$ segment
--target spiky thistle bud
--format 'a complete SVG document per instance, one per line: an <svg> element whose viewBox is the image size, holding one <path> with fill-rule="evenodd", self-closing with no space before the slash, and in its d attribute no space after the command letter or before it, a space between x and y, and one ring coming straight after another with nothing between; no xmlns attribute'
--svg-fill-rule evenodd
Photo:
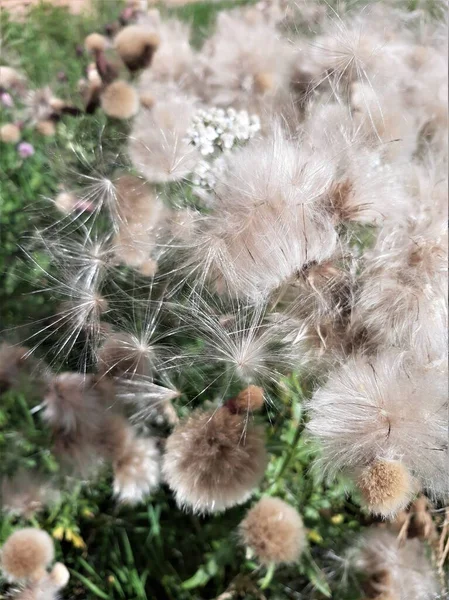
<svg viewBox="0 0 449 600"><path fill-rule="evenodd" d="M306 544L305 532L302 519L298 512L290 505L278 498L270 497L263 497L247 514L239 527L240 538L244 545L252 549L261 563L268 564L291 563L297 561Z"/></svg>
<svg viewBox="0 0 449 600"><path fill-rule="evenodd" d="M245 416L233 413L225 406L211 412L195 411L186 420L176 427L167 440L163 463L163 476L175 495L178 504L199 513L219 512L246 501L263 476L267 461L263 429L248 422Z"/></svg>
<svg viewBox="0 0 449 600"><path fill-rule="evenodd" d="M1 551L1 567L5 574L14 580L20 580L30 578L35 578L39 579L45 572L46 567L51 563L54 557L54 546L51 537L44 531L34 528L24 528L13 533L6 541Z"/></svg>

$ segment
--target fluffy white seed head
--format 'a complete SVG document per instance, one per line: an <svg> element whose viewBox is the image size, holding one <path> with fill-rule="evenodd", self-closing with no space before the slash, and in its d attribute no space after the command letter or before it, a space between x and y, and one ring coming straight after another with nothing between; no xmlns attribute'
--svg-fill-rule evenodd
<svg viewBox="0 0 449 600"><path fill-rule="evenodd" d="M289 108L289 92L288 87L293 55L290 45L279 35L274 26L263 22L251 23L243 19L239 13L222 13L218 16L216 30L204 46L199 56L198 81L198 90L208 104L225 107L232 106L236 108L254 111L260 114L285 111Z"/></svg>
<svg viewBox="0 0 449 600"><path fill-rule="evenodd" d="M436 575L426 556L426 550L424 544L416 538L402 541L388 531L375 529L360 539L357 545L353 550L351 560L355 568L365 581L367 596L375 598L392 598L400 600L431 600L438 597L439 587Z"/></svg>
<svg viewBox="0 0 449 600"><path fill-rule="evenodd" d="M212 296L194 291L189 295L189 305L180 307L174 307L185 325L186 329L200 334L204 344L202 350L192 358L200 369L205 363L218 365L225 384L238 383L248 384L278 383L281 374L305 364L308 360L307 331L301 324L293 324L281 314L276 320L269 313L269 305L263 302L254 305L250 303L228 303L214 300Z"/></svg>
<svg viewBox="0 0 449 600"><path fill-rule="evenodd" d="M423 367L421 363L400 355L388 353L375 358L352 358L343 367L331 374L326 384L315 393L309 404L310 418L308 429L321 443L323 452L321 464L325 471L333 475L341 470L354 471L366 467L378 460L399 460L421 486L438 496L445 498L449 492L447 429L447 372L442 365L427 365Z"/></svg>
<svg viewBox="0 0 449 600"><path fill-rule="evenodd" d="M190 122L195 110L195 103L192 98L180 96L169 96L164 102L157 103L150 111L141 111L135 120L129 139L129 154L134 167L149 181L153 183L161 183L183 179L192 171L198 160L198 152L185 139Z"/></svg>
<svg viewBox="0 0 449 600"><path fill-rule="evenodd" d="M154 351L152 347L143 340L136 337L131 334L123 332L116 332L107 336L104 342L97 352L97 364L98 372L102 375L125 375L131 377L136 374L147 375L151 372L154 355Z"/></svg>
<svg viewBox="0 0 449 600"><path fill-rule="evenodd" d="M67 568L63 563L57 562L53 567L50 573L49 577L50 579L57 589L62 589L67 585L70 578L70 574Z"/></svg>
<svg viewBox="0 0 449 600"><path fill-rule="evenodd" d="M2 87L7 90L14 90L22 92L26 89L26 80L24 76L18 71L12 67L2 65L0 68L0 82Z"/></svg>
<svg viewBox="0 0 449 600"><path fill-rule="evenodd" d="M98 380L93 376L76 373L62 373L54 378L44 398L45 407L43 417L51 426L54 437L54 450L63 462L74 467L82 473L86 472L103 458L102 453L98 451L101 444L101 437L108 421L110 407L114 405L114 393L112 383L105 378Z"/></svg>
<svg viewBox="0 0 449 600"><path fill-rule="evenodd" d="M58 491L53 487L49 481L31 472L24 471L20 471L12 476L3 478L0 487L0 504L2 511L8 514L16 516L23 516L28 518L47 507L57 502L60 496Z"/></svg>
<svg viewBox="0 0 449 600"><path fill-rule="evenodd" d="M332 163L287 139L278 126L269 137L259 141L253 140L243 149L230 157L221 184L215 188L216 198L213 211L200 225L192 255L200 278L215 281L215 285L230 294L256 298L267 294L284 282L308 263L315 261L319 263L329 258L335 250L337 238L330 216L322 207L322 196L329 190L334 174Z"/></svg>
<svg viewBox="0 0 449 600"><path fill-rule="evenodd" d="M155 438L140 438L135 436L133 430L128 426L127 434L122 447L113 461L114 480L113 485L115 495L121 503L136 504L141 502L158 487L160 480L160 454Z"/></svg>
<svg viewBox="0 0 449 600"><path fill-rule="evenodd" d="M131 175L121 175L114 182L116 192L114 205L111 209L111 215L117 232L113 241L115 255L120 262L132 267L142 269L148 262L152 260L151 255L154 249L161 223L168 211L164 207L162 202L150 187L140 179Z"/></svg>
<svg viewBox="0 0 449 600"><path fill-rule="evenodd" d="M447 232L439 215L435 217L416 218L404 225L387 228L381 233L375 247L367 256L364 270L361 275L361 290L356 302L353 317L354 326L366 328L371 344L388 347L411 348L425 360L439 359L446 352L447 338Z"/></svg>
<svg viewBox="0 0 449 600"><path fill-rule="evenodd" d="M164 91L173 84L186 91L191 90L193 81L193 70L195 63L195 54L189 42L191 33L189 25L175 19L168 19L158 24L157 31L160 38L160 44L152 59L151 67L142 72L138 83L140 92L146 92L153 93L162 103L164 100Z"/></svg>

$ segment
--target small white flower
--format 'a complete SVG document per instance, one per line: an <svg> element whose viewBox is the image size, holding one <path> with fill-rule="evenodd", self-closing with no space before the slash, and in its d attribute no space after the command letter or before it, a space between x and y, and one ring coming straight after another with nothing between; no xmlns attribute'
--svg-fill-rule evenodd
<svg viewBox="0 0 449 600"><path fill-rule="evenodd" d="M235 139L234 135L230 133L226 133L221 136L221 140L225 149L230 149L233 147Z"/></svg>
<svg viewBox="0 0 449 600"><path fill-rule="evenodd" d="M260 129L260 121L258 115L249 115L247 111L237 111L232 108L225 109L212 107L208 109L201 109L196 112L187 131L185 141L197 148L202 156L208 160L200 160L194 169L191 178L191 183L203 191L202 196L206 190L211 190L216 184L225 167L224 155L228 155L235 148L253 137Z"/></svg>

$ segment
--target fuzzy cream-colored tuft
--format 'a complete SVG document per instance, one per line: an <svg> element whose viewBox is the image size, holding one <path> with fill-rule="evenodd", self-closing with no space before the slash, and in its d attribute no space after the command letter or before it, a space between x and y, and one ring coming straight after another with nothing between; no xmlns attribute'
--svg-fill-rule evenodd
<svg viewBox="0 0 449 600"><path fill-rule="evenodd" d="M0 84L3 89L9 90L24 91L26 87L26 81L23 75L15 69L8 66L2 65L0 68Z"/></svg>
<svg viewBox="0 0 449 600"><path fill-rule="evenodd" d="M85 38L84 45L87 51L92 52L104 51L107 46L107 41L106 37L98 33L94 32Z"/></svg>
<svg viewBox="0 0 449 600"><path fill-rule="evenodd" d="M239 527L240 537L243 543L254 551L259 561L264 564L292 563L298 559L305 546L306 538L302 519L298 512L291 506L278 498L264 497L249 511Z"/></svg>
<svg viewBox="0 0 449 600"><path fill-rule="evenodd" d="M159 36L153 29L139 25L129 25L121 30L115 38L114 43L115 48L122 59L131 71L135 71L149 66L151 62L153 55L158 46L160 41Z"/></svg>
<svg viewBox="0 0 449 600"><path fill-rule="evenodd" d="M36 125L36 131L42 135L49 137L54 136L56 132L56 127L55 123L51 120L41 120L43 121L39 121Z"/></svg>
<svg viewBox="0 0 449 600"><path fill-rule="evenodd" d="M51 571L49 576L51 580L58 589L62 589L67 585L70 578L70 574L67 568L63 563L57 562L53 567Z"/></svg>
<svg viewBox="0 0 449 600"><path fill-rule="evenodd" d="M359 540L358 546L351 551L351 558L357 571L363 576L363 588L367 597L376 600L432 600L439 597L438 592L439 587L435 571L427 558L425 545L417 539L407 540L401 540L388 531L376 527Z"/></svg>
<svg viewBox="0 0 449 600"><path fill-rule="evenodd" d="M264 403L264 392L262 388L254 385L250 385L239 393L233 400L232 398L232 404L235 408L237 412L255 411L259 410L263 407Z"/></svg>
<svg viewBox="0 0 449 600"><path fill-rule="evenodd" d="M392 515L406 506L410 500L413 493L413 488L412 479L408 471L404 465L398 461L377 460L362 471L358 479L357 484L370 511L387 517Z"/></svg>
<svg viewBox="0 0 449 600"><path fill-rule="evenodd" d="M2 142L15 144L19 141L21 137L21 133L19 127L11 123L3 125L0 129L0 138Z"/></svg>
<svg viewBox="0 0 449 600"><path fill-rule="evenodd" d="M163 477L175 494L178 504L199 513L219 512L246 501L263 476L267 461L263 429L246 421L243 415L233 414L224 406L213 412L196 411L185 421L178 425L167 440L165 454L163 458Z"/></svg>
<svg viewBox="0 0 449 600"><path fill-rule="evenodd" d="M119 261L148 275L154 274L157 269L157 263L150 257L154 249L161 224L167 212L162 202L153 189L139 178L131 175L122 175L114 181L116 193L116 205L113 209L112 217L116 222L117 232L114 239L114 253Z"/></svg>
<svg viewBox="0 0 449 600"><path fill-rule="evenodd" d="M113 462L114 480L114 493L121 503L136 504L143 501L149 494L157 488L160 482L160 455L155 438L140 438L135 436L133 430L128 426L125 442Z"/></svg>
<svg viewBox="0 0 449 600"><path fill-rule="evenodd" d="M49 481L29 471L20 470L10 477L6 477L1 481L0 488L0 502L1 510L7 514L17 516L23 516L28 519L44 508L56 502L59 498L59 492L52 487Z"/></svg>
<svg viewBox="0 0 449 600"><path fill-rule="evenodd" d="M139 347L139 340L127 333L117 332L108 336L97 354L98 370L101 375L125 375L129 376L138 375L148 375L151 370L151 359L154 357L151 348Z"/></svg>
<svg viewBox="0 0 449 600"><path fill-rule="evenodd" d="M74 194L66 192L60 192L54 200L54 204L57 209L64 214L68 214L72 212L75 208L79 201Z"/></svg>
<svg viewBox="0 0 449 600"><path fill-rule="evenodd" d="M191 145L186 138L188 130L196 109L196 103L195 98L174 94L155 103L151 110L140 111L133 123L133 127L129 139L129 155L134 167L151 183L164 183L170 181L181 180L193 171L200 157L198 149Z"/></svg>
<svg viewBox="0 0 449 600"><path fill-rule="evenodd" d="M139 98L135 89L129 84L121 80L117 80L106 87L100 98L101 107L108 116L120 119L128 119L136 115L139 109Z"/></svg>
<svg viewBox="0 0 449 600"><path fill-rule="evenodd" d="M52 539L47 533L41 530L33 528L24 528L13 533L6 541L1 551L1 567L5 574L13 579L17 580L32 577L44 570L52 561L54 557L54 547Z"/></svg>
<svg viewBox="0 0 449 600"><path fill-rule="evenodd" d="M272 73L266 72L262 72L255 75L254 81L255 87L258 93L262 93L267 92L273 89L275 85L274 77L273 77Z"/></svg>
<svg viewBox="0 0 449 600"><path fill-rule="evenodd" d="M155 98L154 95L149 92L143 92L139 95L141 107L142 106L148 109L152 108L155 102Z"/></svg>

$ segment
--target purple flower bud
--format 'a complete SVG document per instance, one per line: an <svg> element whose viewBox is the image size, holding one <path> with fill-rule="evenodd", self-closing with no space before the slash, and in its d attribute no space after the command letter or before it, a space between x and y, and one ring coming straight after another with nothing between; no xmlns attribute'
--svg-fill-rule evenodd
<svg viewBox="0 0 449 600"><path fill-rule="evenodd" d="M1 94L1 101L4 106L8 108L10 108L14 106L14 102L12 97L9 93L5 92Z"/></svg>
<svg viewBox="0 0 449 600"><path fill-rule="evenodd" d="M29 143L25 142L21 142L18 146L18 151L21 158L25 159L33 155L35 151L33 145Z"/></svg>

